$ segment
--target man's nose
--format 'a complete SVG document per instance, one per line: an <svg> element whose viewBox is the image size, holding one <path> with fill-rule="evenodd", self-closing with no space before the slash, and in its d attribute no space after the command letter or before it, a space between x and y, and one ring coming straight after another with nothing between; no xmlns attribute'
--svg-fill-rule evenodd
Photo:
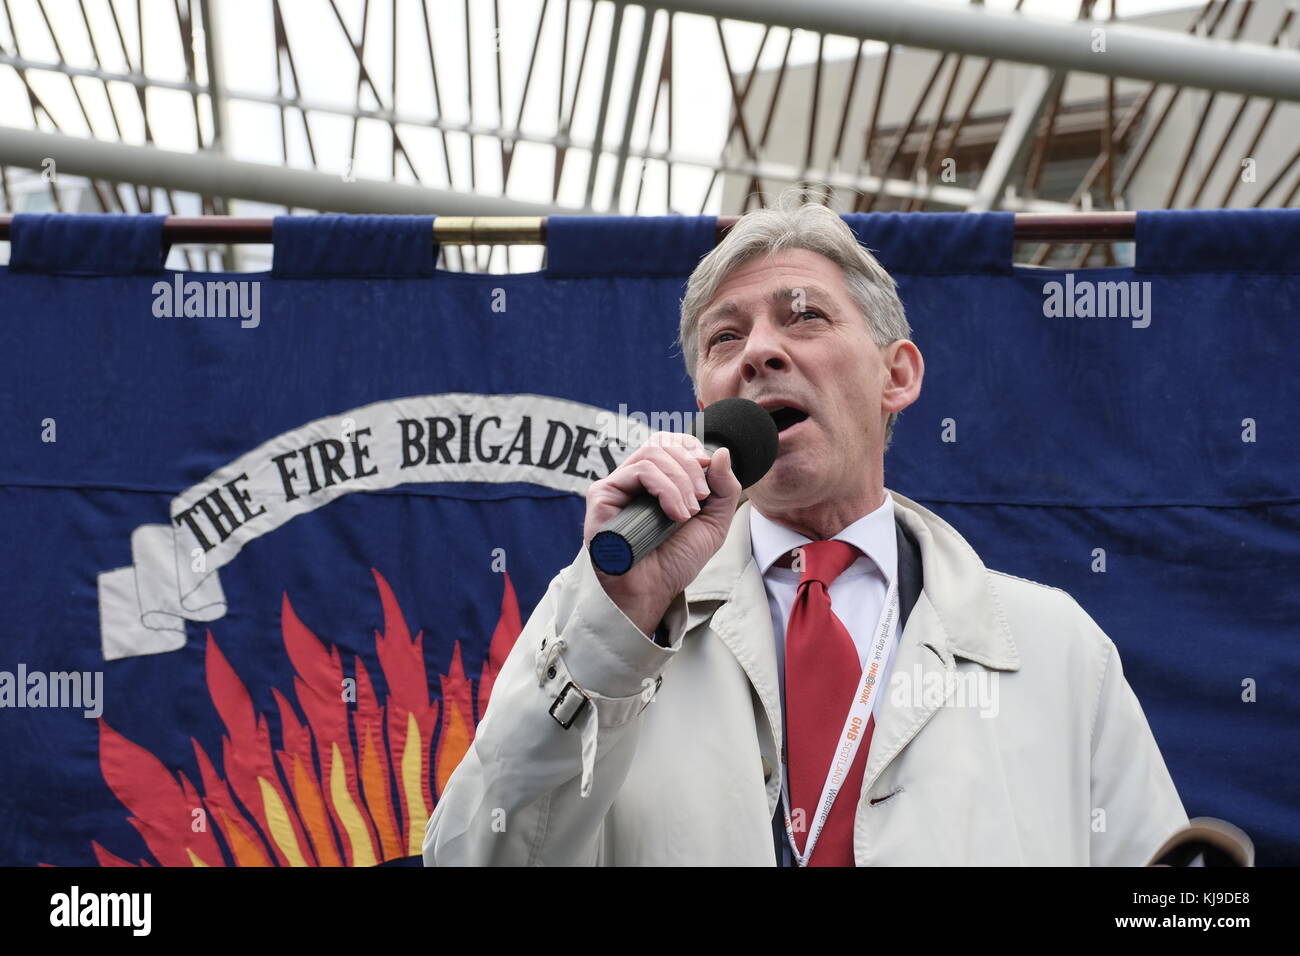
<svg viewBox="0 0 1300 956"><path fill-rule="evenodd" d="M779 334L768 321L756 321L749 333L742 356L742 375L746 381L751 381L760 374L760 370L779 371L788 367L788 356L784 343Z"/></svg>

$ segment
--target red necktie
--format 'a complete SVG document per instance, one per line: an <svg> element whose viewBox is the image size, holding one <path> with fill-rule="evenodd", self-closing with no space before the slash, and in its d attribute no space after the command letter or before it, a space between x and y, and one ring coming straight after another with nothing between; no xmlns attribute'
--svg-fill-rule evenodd
<svg viewBox="0 0 1300 956"><path fill-rule="evenodd" d="M787 627L785 641L786 735L791 814L797 824L796 810L802 807L804 827L793 834L802 853L814 824L822 791L830 771L841 732L863 673L858 652L849 632L831 609L829 586L861 554L853 545L833 539L802 545L803 570ZM875 721L871 718L808 864L812 866L855 866L853 846L854 819Z"/></svg>

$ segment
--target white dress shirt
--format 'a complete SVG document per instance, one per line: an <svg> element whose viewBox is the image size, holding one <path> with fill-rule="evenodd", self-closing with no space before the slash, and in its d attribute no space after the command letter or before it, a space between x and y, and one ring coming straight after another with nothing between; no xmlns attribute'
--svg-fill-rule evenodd
<svg viewBox="0 0 1300 956"><path fill-rule="evenodd" d="M832 609L851 636L858 652L860 666L864 666L890 583L897 575L897 543L893 499L886 491L884 504L833 536L856 547L862 553L831 585L829 591ZM783 721L786 714L784 673L785 633L801 573L792 569L778 566L774 563L793 548L809 544L810 539L763 516L755 506L750 508L750 524L752 552L764 580L773 627ZM875 715L887 689L893 658L891 654L872 706ZM785 795L789 799L784 745L781 755ZM784 865L790 865L788 840L781 840L785 850ZM894 638L899 634L896 622Z"/></svg>

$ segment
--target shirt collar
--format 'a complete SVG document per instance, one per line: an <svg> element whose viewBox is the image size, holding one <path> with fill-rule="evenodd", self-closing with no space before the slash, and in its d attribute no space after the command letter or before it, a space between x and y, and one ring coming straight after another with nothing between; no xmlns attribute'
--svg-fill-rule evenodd
<svg viewBox="0 0 1300 956"><path fill-rule="evenodd" d="M884 503L874 511L858 519L832 537L853 545L874 563L888 583L894 580L897 570L897 544L893 496L886 490ZM776 560L793 548L810 543L810 539L762 515L751 501L750 516L751 548L756 563L762 575L766 576Z"/></svg>

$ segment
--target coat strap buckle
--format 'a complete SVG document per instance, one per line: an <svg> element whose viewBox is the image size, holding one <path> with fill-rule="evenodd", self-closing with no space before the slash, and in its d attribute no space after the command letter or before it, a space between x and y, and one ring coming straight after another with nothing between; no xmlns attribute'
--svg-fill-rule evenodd
<svg viewBox="0 0 1300 956"><path fill-rule="evenodd" d="M563 729L568 730L579 715L591 702L587 694L574 681L569 681L557 696L548 711L553 718Z"/></svg>

